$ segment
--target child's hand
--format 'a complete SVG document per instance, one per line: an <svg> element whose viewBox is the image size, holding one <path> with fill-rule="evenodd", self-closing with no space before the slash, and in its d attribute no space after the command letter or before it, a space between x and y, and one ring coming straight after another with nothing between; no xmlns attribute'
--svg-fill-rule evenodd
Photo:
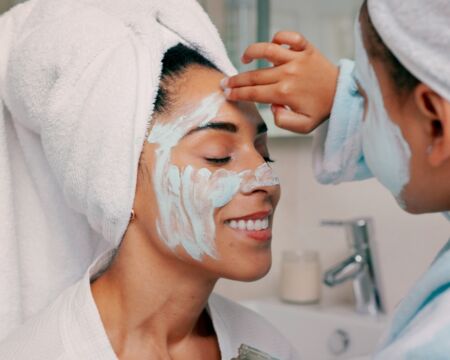
<svg viewBox="0 0 450 360"><path fill-rule="evenodd" d="M241 73L222 81L225 93L229 100L252 101L271 104L274 115L276 126L299 133L309 133L329 117L333 103L338 75L338 68L321 54L317 49L297 32L281 31L276 34L271 43L256 43L249 46L242 57L242 61L247 64L256 59L265 59L272 63L274 67ZM288 49L281 45L289 45Z"/></svg>

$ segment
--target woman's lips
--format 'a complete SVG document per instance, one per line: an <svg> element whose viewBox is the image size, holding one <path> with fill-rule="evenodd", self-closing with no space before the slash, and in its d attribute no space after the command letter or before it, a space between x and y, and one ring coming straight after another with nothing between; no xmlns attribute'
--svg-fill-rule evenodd
<svg viewBox="0 0 450 360"><path fill-rule="evenodd" d="M270 222L270 211L261 212L255 213L238 218L231 219L226 221L225 224L234 230L243 233L248 236L256 240L263 241L267 241L271 239L272 233Z"/></svg>
<svg viewBox="0 0 450 360"><path fill-rule="evenodd" d="M227 221L237 220L235 221L244 220L253 220L262 219L266 217L269 217L272 213L272 211L268 210L264 211L261 211L250 214L248 214L244 216L233 218L231 218Z"/></svg>

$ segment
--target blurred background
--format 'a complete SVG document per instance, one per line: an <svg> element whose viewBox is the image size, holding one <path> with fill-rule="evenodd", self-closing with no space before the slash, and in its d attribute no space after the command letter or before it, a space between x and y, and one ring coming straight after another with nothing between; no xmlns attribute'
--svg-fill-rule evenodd
<svg viewBox="0 0 450 360"><path fill-rule="evenodd" d="M270 112L262 108L263 116L270 126L270 145L271 155L277 162L273 165L282 180L282 196L275 220L273 242L273 269L264 279L253 283L241 283L223 280L219 284L216 291L236 300L277 297L280 281L281 257L282 251L294 251L313 250L318 251L322 269L326 269L348 256L350 251L343 229L321 227L320 222L325 219L344 220L362 216L373 218L375 224L372 248L375 269L385 310L389 315L399 301L428 266L437 252L448 239L448 223L440 214L413 216L402 212L389 193L374 180L336 186L322 186L315 182L311 168L312 136L298 136L274 129ZM265 65L256 63L245 67L240 64L239 58L246 47L254 41L268 41L275 32L282 29L298 31L303 34L334 62L343 57L352 58L353 51L352 28L361 0L200 0L201 4L210 15L225 43L231 59L239 70L245 70ZM354 298L350 282L333 288L322 287L321 304L353 304ZM0 13L15 4L14 0L0 0Z"/></svg>

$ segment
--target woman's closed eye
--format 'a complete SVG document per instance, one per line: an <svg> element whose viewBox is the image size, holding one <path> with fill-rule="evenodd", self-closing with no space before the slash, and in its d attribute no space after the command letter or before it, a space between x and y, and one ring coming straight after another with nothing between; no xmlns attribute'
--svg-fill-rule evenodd
<svg viewBox="0 0 450 360"><path fill-rule="evenodd" d="M226 156L228 157L205 157L205 160L213 164L224 164L228 163L231 159L231 156Z"/></svg>
<svg viewBox="0 0 450 360"><path fill-rule="evenodd" d="M213 164L219 165L222 164L226 164L230 162L232 158L230 157L232 156L228 156L226 157L206 157L205 160ZM268 163L272 163L276 161L272 160L268 154L267 156L263 156L264 161Z"/></svg>

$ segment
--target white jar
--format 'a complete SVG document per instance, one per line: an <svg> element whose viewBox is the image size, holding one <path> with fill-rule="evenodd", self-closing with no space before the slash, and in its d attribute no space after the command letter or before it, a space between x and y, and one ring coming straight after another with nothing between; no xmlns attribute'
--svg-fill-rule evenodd
<svg viewBox="0 0 450 360"><path fill-rule="evenodd" d="M304 304L311 304L319 302L321 290L321 269L318 252L314 251L283 251L280 285L280 298L285 301L290 302Z"/></svg>

